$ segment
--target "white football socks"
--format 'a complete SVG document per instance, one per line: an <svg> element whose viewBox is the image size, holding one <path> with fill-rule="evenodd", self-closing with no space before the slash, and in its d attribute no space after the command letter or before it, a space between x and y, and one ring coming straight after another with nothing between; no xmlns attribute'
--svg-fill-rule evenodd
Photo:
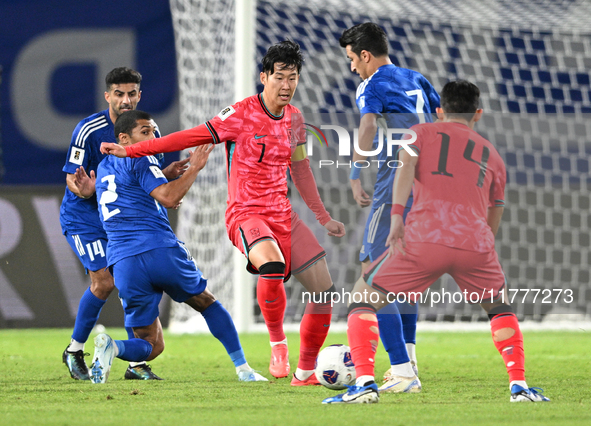
<svg viewBox="0 0 591 426"><path fill-rule="evenodd" d="M295 374L295 376L298 380L303 381L307 379L313 374L314 374L314 370L303 370L299 368L297 368Z"/></svg>
<svg viewBox="0 0 591 426"><path fill-rule="evenodd" d="M367 375L363 375L356 379L356 386L363 386L368 382L375 382L375 377L373 376Z"/></svg>
<svg viewBox="0 0 591 426"><path fill-rule="evenodd" d="M84 343L81 343L73 339L71 339L71 341L67 349L68 352L76 352L81 350L82 352L84 349Z"/></svg>
<svg viewBox="0 0 591 426"><path fill-rule="evenodd" d="M409 378L410 377L414 377L415 375L410 362L406 362L406 363L399 364L391 366L391 374L397 376Z"/></svg>

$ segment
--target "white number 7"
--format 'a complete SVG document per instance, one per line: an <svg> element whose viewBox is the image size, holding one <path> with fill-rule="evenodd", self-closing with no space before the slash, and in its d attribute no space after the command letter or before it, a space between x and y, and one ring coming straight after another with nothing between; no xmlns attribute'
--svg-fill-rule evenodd
<svg viewBox="0 0 591 426"><path fill-rule="evenodd" d="M422 90L416 90L406 91L405 93L409 96L417 96L416 103L416 111L418 115L419 121L419 123L425 123L426 121L423 109L424 105L424 100Z"/></svg>
<svg viewBox="0 0 591 426"><path fill-rule="evenodd" d="M111 203L117 200L118 196L116 192L117 186L115 182L115 175L108 175L103 177L101 181L103 182L108 181L107 190L103 192L99 201L102 210L103 218L105 221L116 214L120 213L120 209L116 209L111 211L110 212L106 204Z"/></svg>

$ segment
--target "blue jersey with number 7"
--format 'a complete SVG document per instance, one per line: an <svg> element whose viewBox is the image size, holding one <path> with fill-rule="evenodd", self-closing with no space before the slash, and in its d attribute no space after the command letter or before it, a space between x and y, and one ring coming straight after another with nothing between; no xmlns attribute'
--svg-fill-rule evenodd
<svg viewBox="0 0 591 426"><path fill-rule="evenodd" d="M358 87L356 95L356 102L362 117L366 113L372 113L378 115L378 125L383 131L382 149L376 154L379 167L374 188L373 201L374 207L384 204L392 204L392 189L397 163L392 161L396 159L397 146L393 146L390 157L388 154L386 129L407 129L416 124L434 121L432 115L440 104L440 98L436 91L427 79L418 72L390 64L381 66L376 72L361 83ZM379 145L379 130L374 140L374 151ZM397 133L391 135L392 139L401 139L405 134ZM411 197L408 204L412 203Z"/></svg>

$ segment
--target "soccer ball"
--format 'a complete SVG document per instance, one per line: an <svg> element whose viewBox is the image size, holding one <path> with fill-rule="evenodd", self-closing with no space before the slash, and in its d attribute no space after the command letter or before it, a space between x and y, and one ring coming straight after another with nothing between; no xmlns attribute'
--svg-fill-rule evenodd
<svg viewBox="0 0 591 426"><path fill-rule="evenodd" d="M319 354L316 361L315 374L319 382L323 385L328 388L337 390L346 388L346 386L354 384L356 377L354 366L351 357L350 349L347 345L336 344L324 348Z"/></svg>

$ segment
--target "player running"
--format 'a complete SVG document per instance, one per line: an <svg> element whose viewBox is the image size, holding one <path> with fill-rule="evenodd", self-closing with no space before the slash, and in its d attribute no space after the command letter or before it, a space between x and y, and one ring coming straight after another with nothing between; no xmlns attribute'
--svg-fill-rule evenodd
<svg viewBox="0 0 591 426"><path fill-rule="evenodd" d="M441 107L436 110L441 123L420 124L412 127L418 137L412 146L417 156L413 156L400 149L400 159L404 164L395 176L391 230L387 240L389 251L373 262L354 288L353 293L367 294L361 303L353 303L349 306L348 325L348 337L357 377L356 384L343 394L325 399L322 403L374 403L379 401L378 389L374 379L374 358L379 335L376 310L385 304L387 295L404 294L409 300L416 301L417 294L424 291L446 272L454 278L460 289L470 295L470 301L474 301L473 294L479 295L479 302L489 316L493 342L502 357L509 375L511 402L530 401L549 401L538 388L529 388L525 380L523 340L517 318L508 302L505 279L494 245L504 206L504 192L506 180L505 165L493 145L473 130L474 125L481 117L483 111L479 107L479 88L465 80L446 83L441 93ZM402 216L414 182L414 203L405 227Z"/></svg>
<svg viewBox="0 0 591 426"><path fill-rule="evenodd" d="M135 336L127 340L114 340L104 333L95 337L95 352L91 369L91 380L95 383L106 383L114 357L135 362L154 359L165 349L158 308L163 292L179 303L184 302L202 314L212 334L222 343L235 366L240 381L268 381L252 370L247 363L232 319L227 311L206 287L207 283L186 248L176 237L169 223L166 209L177 206L205 165L213 145L198 147L189 157L190 165L181 177L170 182L164 176L156 158L152 156L137 159L108 157L99 164L96 179L96 191L101 219L108 236L107 256L125 313L125 325L132 328ZM125 146L154 137L156 128L150 114L135 110L122 114L115 123L115 133L120 144Z"/></svg>
<svg viewBox="0 0 591 426"><path fill-rule="evenodd" d="M104 141L115 141L114 123L123 112L135 109L141 97L140 83L142 78L139 72L125 67L118 67L109 72L105 79L106 85L105 98L109 105L108 109L89 116L78 123L73 133L66 163L63 169L67 174L66 181L67 185L60 210L60 221L63 234L90 276L91 284L80 300L71 341L63 352L62 359L66 365L72 378L79 380L89 380L88 368L84 360L84 345L97 321L101 310L114 288L113 278L107 267L106 254L107 236L102 226L97 208L97 201L94 191L94 183L88 179L82 181L89 187L80 187L74 175L78 169L93 176L99 164L105 155L100 153L100 143ZM146 363L130 363L125 375L125 379L154 380L161 380ZM167 178L174 179L183 172L187 161L171 163L163 172ZM133 330L127 329L129 337L133 339ZM161 136L156 129L156 136Z"/></svg>
<svg viewBox="0 0 591 426"><path fill-rule="evenodd" d="M262 61L261 81L264 86L264 91L225 108L214 118L199 126L164 137L125 147L110 143L103 144L100 151L122 157L137 157L158 152L170 152L205 144L226 142L228 185L228 198L226 214L226 227L230 240L248 259L248 271L259 274L257 285L257 299L269 333L272 350L269 370L275 378L287 377L290 371L287 343L283 328L283 322L286 305L286 295L283 283L293 274L311 294L323 294L327 303L308 303L300 327L300 358L291 383L295 386L319 384L313 373L316 357L328 333L332 311L330 293L335 291L325 259L325 253L314 235L293 210L287 196L287 169L290 168L292 178L302 198L331 236L342 237L345 233L343 224L332 219L321 201L305 150L305 137L302 117L299 110L290 104L298 83L303 60L298 43L284 41L270 47Z"/></svg>
<svg viewBox="0 0 591 426"><path fill-rule="evenodd" d="M344 31L339 41L350 61L351 71L357 73L363 79L356 92L356 102L361 116L359 130L359 147L366 152L374 150L379 146L378 126L383 131L382 148L377 155L379 167L376 177L372 201L362 187L360 179L360 167L351 167L350 182L354 198L360 207L371 206L364 233L364 237L359 259L362 263L362 272L387 249L385 244L390 228L390 212L392 205L392 188L397 163L392 164L393 157L389 157L384 140L388 129L407 129L418 123L432 122L432 114L439 105L439 96L427 79L418 72L395 66L389 58L387 34L376 24L370 22L356 25ZM384 382L379 392L397 393L401 392L414 393L422 390L418 375L415 346L418 306L395 302L381 309L377 314L382 342L389 356L391 367L384 375ZM354 150L353 161L364 161L368 158ZM412 194L406 204L404 219L412 204ZM393 137L400 138L402 133Z"/></svg>

